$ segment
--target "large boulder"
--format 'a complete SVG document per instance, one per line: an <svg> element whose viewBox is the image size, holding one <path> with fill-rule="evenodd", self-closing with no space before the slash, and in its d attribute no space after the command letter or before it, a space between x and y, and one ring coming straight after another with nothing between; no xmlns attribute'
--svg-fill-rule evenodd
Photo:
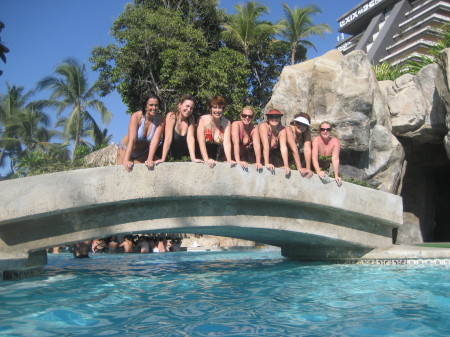
<svg viewBox="0 0 450 337"><path fill-rule="evenodd" d="M356 178L358 180L369 180L374 185L385 191L396 193L401 177L401 170L403 155L398 144L392 144L392 150L386 150L386 143L380 148L377 142L371 140L372 129L377 125L382 127L383 134L390 134L391 124L389 113L385 100L365 53L361 51L355 51L344 56L338 50L333 50L320 57L292 66L288 66L284 68L279 81L274 88L272 97L264 111L274 108L284 112L283 121L287 125L296 113L307 112L312 118L311 130L317 134L318 125L323 121L332 122L334 135L340 140L342 148L341 161L341 171L344 176ZM392 151L389 162L398 161L393 167L401 169L390 176L388 171L382 168L386 155L388 151Z"/></svg>
<svg viewBox="0 0 450 337"><path fill-rule="evenodd" d="M420 70L416 76L410 74L406 74L398 78L391 87L385 88L384 92L391 116L392 126L392 130L395 135L408 138L413 138L415 142L422 143L441 143L444 136L447 132L445 123L446 107L443 101L438 94L438 82L442 82L442 69L436 64L430 64Z"/></svg>

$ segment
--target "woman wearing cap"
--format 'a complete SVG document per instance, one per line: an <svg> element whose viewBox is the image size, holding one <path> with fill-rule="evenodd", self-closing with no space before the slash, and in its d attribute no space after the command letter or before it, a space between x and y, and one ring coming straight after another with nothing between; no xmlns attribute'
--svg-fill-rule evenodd
<svg viewBox="0 0 450 337"><path fill-rule="evenodd" d="M271 171L273 171L275 167L282 167L285 171L286 175L290 173L290 170L288 162L288 153L286 137L286 129L281 124L282 113L279 110L273 109L266 113L267 118L267 122L261 123L259 127L260 138L263 150L264 166Z"/></svg>
<svg viewBox="0 0 450 337"><path fill-rule="evenodd" d="M241 120L233 122L231 126L231 132L234 156L236 162L240 164L244 168L248 168L248 162L256 163L256 169L259 170L262 168L261 161L261 150L258 126L253 124L255 113L252 107L247 106L242 109L240 116Z"/></svg>
<svg viewBox="0 0 450 337"><path fill-rule="evenodd" d="M161 159L156 161L155 164L156 164L166 161L168 153L172 159L179 160L186 156L190 156L192 162L203 162L195 157L195 123L194 116L192 115L194 107L194 101L192 97L188 95L183 95L179 100L175 111L168 113L165 119L164 144L163 146Z"/></svg>
<svg viewBox="0 0 450 337"><path fill-rule="evenodd" d="M287 142L290 149L291 149L295 165L300 174L305 177L309 178L314 174L311 170L311 134L309 128L310 122L310 118L308 114L304 113L300 113L295 115L294 114L294 119L287 128ZM299 150L303 147L304 156L305 160L305 169L302 165Z"/></svg>
<svg viewBox="0 0 450 337"><path fill-rule="evenodd" d="M339 187L342 183L342 179L339 176L339 163L340 143L338 139L334 137L331 137L331 124L328 122L321 122L319 129L319 136L315 137L312 142L312 160L315 171L321 179L325 179L330 173L334 172L335 180Z"/></svg>
<svg viewBox="0 0 450 337"><path fill-rule="evenodd" d="M235 163L231 158L231 124L229 120L223 116L225 105L225 99L221 96L214 96L209 99L208 105L211 113L200 117L197 129L197 139L201 155L203 159L211 168L214 167L218 159L219 151L222 146L228 163L235 164Z"/></svg>
<svg viewBox="0 0 450 337"><path fill-rule="evenodd" d="M123 138L119 147L117 160L117 164L122 164L127 172L131 172L135 163L145 163L148 168L153 168L155 154L159 145L161 136L164 128L164 119L159 112L159 106L160 100L156 95L151 94L144 99L142 105L142 109L132 114L130 120L128 127L128 133Z"/></svg>

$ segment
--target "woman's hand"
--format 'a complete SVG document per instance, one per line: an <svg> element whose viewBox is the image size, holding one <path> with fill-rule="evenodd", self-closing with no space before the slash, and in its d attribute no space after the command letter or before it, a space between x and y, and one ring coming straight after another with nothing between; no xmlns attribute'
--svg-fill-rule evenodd
<svg viewBox="0 0 450 337"><path fill-rule="evenodd" d="M275 169L274 165L272 164L267 164L266 167L269 171L273 172Z"/></svg>
<svg viewBox="0 0 450 337"><path fill-rule="evenodd" d="M166 161L162 159L159 159L155 161L154 164L155 166L161 163L165 162Z"/></svg>
<svg viewBox="0 0 450 337"><path fill-rule="evenodd" d="M194 158L192 158L191 161L197 163L204 163L204 161L200 159Z"/></svg>
<svg viewBox="0 0 450 337"><path fill-rule="evenodd" d="M123 164L124 167L127 172L131 172L133 169L134 163L131 161L124 161Z"/></svg>
<svg viewBox="0 0 450 337"><path fill-rule="evenodd" d="M234 167L237 163L236 162L232 160L229 160L226 162L230 164L230 167Z"/></svg>
<svg viewBox="0 0 450 337"><path fill-rule="evenodd" d="M308 178L308 179L312 177L313 173L312 171L305 168L300 168L302 169L299 169L300 175L301 173L302 177L304 177Z"/></svg>
<svg viewBox="0 0 450 337"><path fill-rule="evenodd" d="M341 186L342 184L342 178L338 176L335 178L335 180L338 186Z"/></svg>
<svg viewBox="0 0 450 337"><path fill-rule="evenodd" d="M319 177L319 178L324 179L325 175L325 172L323 171L318 171L317 173Z"/></svg>
<svg viewBox="0 0 450 337"><path fill-rule="evenodd" d="M261 163L255 163L256 170L258 171L262 170L263 166Z"/></svg>
<svg viewBox="0 0 450 337"><path fill-rule="evenodd" d="M216 161L212 159L208 159L204 162L208 164L210 168L212 168L216 165Z"/></svg>
<svg viewBox="0 0 450 337"><path fill-rule="evenodd" d="M285 166L281 167L284 169L286 175L288 175L291 171L292 170L288 167L290 166Z"/></svg>
<svg viewBox="0 0 450 337"><path fill-rule="evenodd" d="M244 161L240 161L236 162L241 165L240 166L244 169L247 169L248 167L248 163Z"/></svg>
<svg viewBox="0 0 450 337"><path fill-rule="evenodd" d="M151 160L152 161L147 160L146 162L145 160L145 164L149 170L154 169L155 163L155 162Z"/></svg>

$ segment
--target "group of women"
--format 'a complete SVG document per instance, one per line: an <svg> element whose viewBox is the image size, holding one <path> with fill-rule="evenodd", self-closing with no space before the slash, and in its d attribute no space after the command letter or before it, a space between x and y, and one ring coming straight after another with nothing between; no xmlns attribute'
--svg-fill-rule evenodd
<svg viewBox="0 0 450 337"><path fill-rule="evenodd" d="M218 161L227 161L231 166L238 164L246 169L251 162L260 171L264 166L272 172L277 167L283 168L286 174L290 174L290 164L293 164L303 177L309 178L313 175L311 164L321 179L328 179L330 173L334 172L334 179L340 187L341 181L339 174L339 160L340 144L338 139L331 136L331 123L321 122L318 136L311 140L310 117L305 113L296 114L291 124L285 127L281 124L282 112L274 109L266 113L267 121L258 125L254 123L255 113L252 107L247 106L242 109L239 120L232 123L224 116L225 100L220 96L211 97L208 102L209 114L202 115L197 122L193 114L195 103L191 96L185 95L180 98L174 111L169 112L164 119L159 110L160 99L155 95L150 95L143 102L142 109L132 114L128 128L128 133L122 140L119 150L117 163L123 165L126 171L131 171L135 163L144 163L149 169L171 158L177 161L188 155L192 162L207 163L212 169ZM299 154L303 147L303 159Z"/></svg>

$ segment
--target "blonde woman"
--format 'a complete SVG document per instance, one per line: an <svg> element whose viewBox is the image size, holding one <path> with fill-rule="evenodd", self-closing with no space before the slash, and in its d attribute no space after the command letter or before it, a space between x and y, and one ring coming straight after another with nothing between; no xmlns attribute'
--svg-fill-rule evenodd
<svg viewBox="0 0 450 337"><path fill-rule="evenodd" d="M258 170L262 169L261 158L261 147L258 126L254 124L255 113L252 107L247 106L242 109L240 116L241 120L233 122L231 126L231 131L234 157L236 162L241 165L242 168L248 168L248 162L255 163L256 169Z"/></svg>

